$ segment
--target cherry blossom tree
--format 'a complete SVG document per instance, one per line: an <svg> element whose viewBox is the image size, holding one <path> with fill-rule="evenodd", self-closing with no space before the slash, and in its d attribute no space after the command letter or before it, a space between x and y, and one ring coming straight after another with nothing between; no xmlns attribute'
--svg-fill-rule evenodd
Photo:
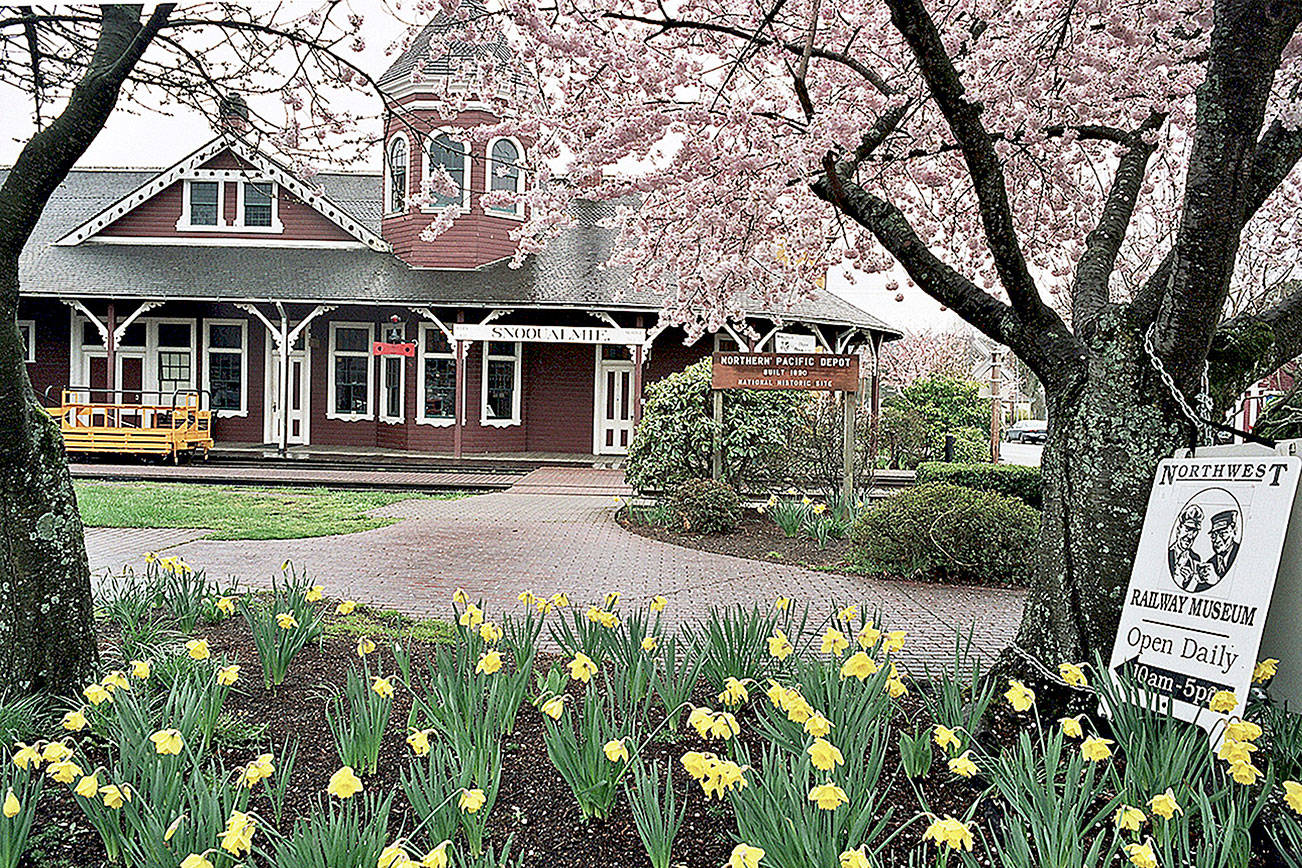
<svg viewBox="0 0 1302 868"><path fill-rule="evenodd" d="M668 293L666 316L698 329L735 321L758 299L774 305L812 289L828 268L847 263L890 293L923 291L1021 358L1045 387L1051 434L1043 459L1045 505L1038 560L1016 648L1044 661L1081 660L1110 648L1155 463L1194 438L1194 414L1215 415L1245 386L1302 351L1302 294L1282 291L1293 271L1298 239L1299 76L1297 0L931 0L697 0L679 5L636 0L509 0L501 21L541 96L509 122L539 136L539 176L563 162L570 185L541 185L530 192L531 219L519 230L522 257L562 229L565 198L580 195L624 203L612 224L620 240L611 262L628 267L635 281ZM899 267L909 276L900 288L886 274Z"/></svg>
<svg viewBox="0 0 1302 868"><path fill-rule="evenodd" d="M961 379L969 379L972 372L974 354L969 337L959 332L930 329L921 329L907 332L902 338L883 346L882 352L881 375L883 384L900 387L908 385L916 380L932 376L946 376Z"/></svg>

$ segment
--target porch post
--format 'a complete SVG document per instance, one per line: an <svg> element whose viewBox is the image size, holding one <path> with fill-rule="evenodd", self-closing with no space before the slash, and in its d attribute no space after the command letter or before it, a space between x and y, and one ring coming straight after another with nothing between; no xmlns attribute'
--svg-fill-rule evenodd
<svg viewBox="0 0 1302 868"><path fill-rule="evenodd" d="M280 357L280 388L281 416L278 437L278 450L281 458L287 456L291 386L289 325L287 314L282 305L278 305L280 315L278 349Z"/></svg>
<svg viewBox="0 0 1302 868"><path fill-rule="evenodd" d="M842 504L853 504L855 486L854 467L858 397L858 391L843 392L843 457Z"/></svg>
<svg viewBox="0 0 1302 868"><path fill-rule="evenodd" d="M105 343L106 351L106 384L109 390L110 402L116 403L118 383L116 368L116 328L117 322L115 305L113 301L109 301L107 306Z"/></svg>
<svg viewBox="0 0 1302 868"><path fill-rule="evenodd" d="M454 458L462 458L462 444L464 417L465 377L464 347L465 342L458 339L455 343L455 379L454 386L455 390L454 407Z"/></svg>
<svg viewBox="0 0 1302 868"><path fill-rule="evenodd" d="M642 344L638 344L634 348L633 389L633 424L635 429L640 421L642 410L643 373L644 351Z"/></svg>

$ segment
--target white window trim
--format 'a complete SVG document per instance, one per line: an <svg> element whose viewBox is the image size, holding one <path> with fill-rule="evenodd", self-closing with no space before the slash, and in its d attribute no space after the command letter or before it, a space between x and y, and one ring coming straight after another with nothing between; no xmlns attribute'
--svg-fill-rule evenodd
<svg viewBox="0 0 1302 868"><path fill-rule="evenodd" d="M517 198L512 211L499 207L485 206L481 204L481 208L486 215L508 219L525 220L524 204L519 198L524 192L527 186L526 173L524 167L526 159L526 150L517 138L510 136L500 136L489 140L485 154L485 174L484 193L492 192L492 180L496 165L493 159L493 149L498 142L507 141L515 146L518 154L517 165L519 172L517 177L515 194Z"/></svg>
<svg viewBox="0 0 1302 868"><path fill-rule="evenodd" d="M158 317L142 317L146 327L146 359L142 377L146 390L151 386L158 393L160 404L164 398L161 389L160 375L161 371L159 356L160 351L188 351L190 357L189 376L184 388L192 389L196 387L197 352L196 341L196 320L192 318ZM189 326L189 346L165 344L159 343L159 328L160 324L176 324Z"/></svg>
<svg viewBox="0 0 1302 868"><path fill-rule="evenodd" d="M241 378L240 399L240 406L238 410L213 410L217 418L245 418L248 414L248 404L247 395L249 375L248 342L248 324L246 320L213 318L203 320L203 340L202 389L209 394L209 400L211 404L211 388L209 359L211 353L230 354L239 353ZM241 341L239 350L229 348L213 348L210 344L210 329L211 325L236 326L240 327Z"/></svg>
<svg viewBox="0 0 1302 868"><path fill-rule="evenodd" d="M514 356L495 355L489 356L489 341L484 341L481 371L481 400L480 423L481 427L494 427L501 428L521 425L522 344L521 342L514 342ZM505 360L510 359L514 361L514 376L512 400L512 414L510 418L490 419L488 415L489 406L487 400L487 374L490 360Z"/></svg>
<svg viewBox="0 0 1302 868"><path fill-rule="evenodd" d="M378 409L378 420L384 423L395 425L404 423L406 406L406 356L382 356L377 358L377 365L379 372ZM388 358L397 358L399 362L399 391L401 406L400 413L396 416L387 415L387 362ZM401 342L406 341L406 323L385 323L382 327L385 332L381 332L387 342L389 335L384 333L391 329L401 329Z"/></svg>
<svg viewBox="0 0 1302 868"><path fill-rule="evenodd" d="M470 194L473 181L473 164L471 143L459 136L460 131L454 128L433 130L425 140L422 149L422 192L428 191L429 180L432 176L432 150L435 139L446 134L454 144L461 146L464 150L464 159L461 182L462 198L459 209L459 213L468 213L470 209ZM446 205L422 205L421 211L425 213L439 213L452 208L458 208L454 202Z"/></svg>
<svg viewBox="0 0 1302 868"><path fill-rule="evenodd" d="M254 178L236 182L236 222L230 227L241 232L250 233L276 234L283 233L284 227L280 220L278 210L279 186L276 182L269 180ZM271 222L269 226L250 226L245 224L244 202L246 185L250 183L269 184L271 188Z"/></svg>
<svg viewBox="0 0 1302 868"><path fill-rule="evenodd" d="M370 351L370 346L374 341L374 323L348 322L333 322L329 323L328 382L328 400L326 417L333 420L346 421L369 421L375 418L375 357ZM336 412L336 358L339 353L336 348L336 332L340 328L355 329L365 329L368 335L366 356L367 360L367 411L363 414L342 414ZM343 355L356 357L362 354L354 351L343 351Z"/></svg>
<svg viewBox="0 0 1302 868"><path fill-rule="evenodd" d="M176 229L183 231L229 231L230 227L225 221L225 191L226 183L220 179L195 178L182 180L182 209L181 214L176 224ZM218 187L217 208L217 221L216 225L196 224L191 223L191 185L196 182L209 183L216 183Z"/></svg>
<svg viewBox="0 0 1302 868"><path fill-rule="evenodd" d="M455 363L456 358L455 345L450 336L444 335L448 338L450 353L434 353L425 349L430 345L428 335L433 332L443 333L435 324L422 324L418 351L417 407L416 423L436 427L452 427L456 421L456 414L445 417L437 417L427 416L425 410L426 405L424 392L427 359L450 359ZM461 401L461 396L456 394L454 385L454 401Z"/></svg>
<svg viewBox="0 0 1302 868"><path fill-rule="evenodd" d="M20 334L25 344L25 354L24 361L28 364L36 362L36 336L35 321L20 319L17 323Z"/></svg>
<svg viewBox="0 0 1302 868"><path fill-rule="evenodd" d="M382 212L385 216L400 215L407 212L410 198L413 175L413 156L410 141L405 133L399 132L389 138L386 144L383 159L383 193ZM406 146L407 154L406 187L403 198L405 207L399 211L391 209L393 191L390 160L393 146L400 138Z"/></svg>

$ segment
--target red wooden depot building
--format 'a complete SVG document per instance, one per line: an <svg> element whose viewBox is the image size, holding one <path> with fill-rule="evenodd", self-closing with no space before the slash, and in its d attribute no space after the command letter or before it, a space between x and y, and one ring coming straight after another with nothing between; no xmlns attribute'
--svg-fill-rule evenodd
<svg viewBox="0 0 1302 868"><path fill-rule="evenodd" d="M483 49L451 43L448 55L430 58L428 37L444 25L435 22L394 64L382 80L407 117L387 119L382 174L322 174L303 180L232 133L220 135L174 165L160 170L77 170L57 189L21 258L19 319L27 343L29 375L38 393L72 387L94 388L128 403L140 392L166 397L182 389L202 390L212 411L212 433L218 445L341 446L453 455L492 453L623 454L627 449L645 385L719 349L735 349L745 336L732 328L687 344L683 330L658 326L659 296L631 290L620 270L601 268L611 246L598 203L580 206L567 234L516 270L508 266L522 212L481 203L484 191L523 189L531 142L506 137L472 144L464 129L494 119L485 106L443 118L422 107L422 90L458 73L457 55ZM761 339L749 349L876 350L899 332L825 291L778 313L756 308L748 322ZM413 200L434 166L443 166L460 191ZM429 243L419 235L443 208L455 211L451 228Z"/></svg>

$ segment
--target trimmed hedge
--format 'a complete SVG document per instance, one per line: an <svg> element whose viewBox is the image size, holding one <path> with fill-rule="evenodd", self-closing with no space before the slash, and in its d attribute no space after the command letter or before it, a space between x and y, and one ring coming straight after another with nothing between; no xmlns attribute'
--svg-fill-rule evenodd
<svg viewBox="0 0 1302 868"><path fill-rule="evenodd" d="M709 534L729 532L736 529L740 521L741 509L740 500L732 487L725 483L708 479L692 479L678 485L671 494L668 501L668 508L676 529L686 532Z"/></svg>
<svg viewBox="0 0 1302 868"><path fill-rule="evenodd" d="M1040 520L1039 512L1016 498L953 484L927 483L895 494L860 514L851 531L851 557L858 566L869 571L910 575L926 579L977 583L1024 584L1031 568Z"/></svg>
<svg viewBox="0 0 1302 868"><path fill-rule="evenodd" d="M983 491L990 491L1017 498L1035 509L1042 509L1042 489L1041 472L1039 467L989 463L928 462L918 465L916 472L916 480L919 484L943 482Z"/></svg>

